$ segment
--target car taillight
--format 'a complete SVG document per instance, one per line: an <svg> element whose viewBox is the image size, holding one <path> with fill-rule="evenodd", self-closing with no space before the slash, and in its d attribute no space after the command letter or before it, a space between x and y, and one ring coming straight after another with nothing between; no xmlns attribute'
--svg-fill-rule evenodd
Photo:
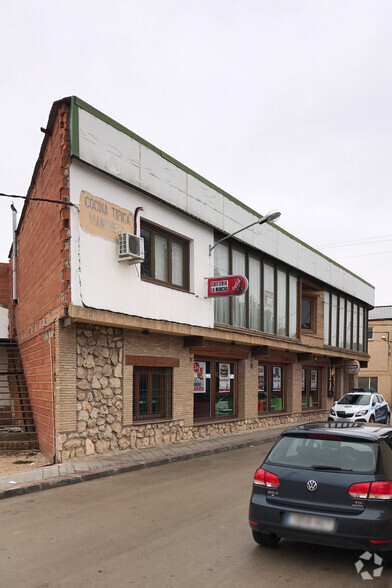
<svg viewBox="0 0 392 588"><path fill-rule="evenodd" d="M264 468L259 468L255 473L254 480L254 484L259 486L263 486L269 488L277 488L280 484L279 477L274 474L263 469Z"/></svg>
<svg viewBox="0 0 392 588"><path fill-rule="evenodd" d="M369 494L369 499L392 499L392 482L389 481L372 482Z"/></svg>
<svg viewBox="0 0 392 588"><path fill-rule="evenodd" d="M358 483L351 485L348 491L349 495L353 498L370 499L392 499L392 481L377 481L370 483L371 482Z"/></svg>
<svg viewBox="0 0 392 588"><path fill-rule="evenodd" d="M370 484L369 482L367 483L358 483L351 485L348 491L349 495L353 498L367 498L369 493Z"/></svg>

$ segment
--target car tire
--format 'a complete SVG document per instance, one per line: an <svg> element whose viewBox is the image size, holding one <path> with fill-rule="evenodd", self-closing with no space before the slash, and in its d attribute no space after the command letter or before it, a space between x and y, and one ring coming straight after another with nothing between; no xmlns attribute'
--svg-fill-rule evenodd
<svg viewBox="0 0 392 588"><path fill-rule="evenodd" d="M255 542L264 547L276 547L278 544L281 538L278 536L274 534L270 534L264 533L258 531L252 530L252 535Z"/></svg>
<svg viewBox="0 0 392 588"><path fill-rule="evenodd" d="M385 423L386 425L390 425L390 413L388 413L386 417Z"/></svg>
<svg viewBox="0 0 392 588"><path fill-rule="evenodd" d="M386 551L384 552L378 552L378 555L383 558L383 562L387 567L391 568L392 566L392 551Z"/></svg>
<svg viewBox="0 0 392 588"><path fill-rule="evenodd" d="M375 419L373 415L371 415L369 419L369 423L375 423Z"/></svg>

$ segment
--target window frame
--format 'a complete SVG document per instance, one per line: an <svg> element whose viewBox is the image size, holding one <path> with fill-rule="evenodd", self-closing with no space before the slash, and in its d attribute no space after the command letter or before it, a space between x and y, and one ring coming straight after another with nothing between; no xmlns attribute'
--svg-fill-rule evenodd
<svg viewBox="0 0 392 588"><path fill-rule="evenodd" d="M151 236L150 243L150 275L143 274L143 268L144 262L141 263L141 269L140 274L143 281L149 282L179 290L189 292L190 290L190 269L189 265L190 255L190 240L170 231L163 227L142 219L140 225L140 232L142 237L142 231L149 231ZM156 278L155 255L155 238L157 236L167 239L168 246L166 256L166 264L168 277L167 281ZM182 271L183 273L183 286L173 283L172 245L174 243L181 245L183 249Z"/></svg>
<svg viewBox="0 0 392 588"><path fill-rule="evenodd" d="M356 351L367 353L368 349L368 310L363 302L341 293L333 289L325 288L324 295L329 293L329 303L326 303L324 307L329 312L324 319L324 344L341 349L350 349ZM333 334L332 333L332 297L337 296L336 344L332 345ZM351 322L349 330L347 324L348 315L350 315ZM325 331L326 326L328 331L326 335ZM356 320L354 325L354 315ZM353 311L356 307L356 313Z"/></svg>
<svg viewBox="0 0 392 588"><path fill-rule="evenodd" d="M264 389L262 392L267 394L266 401L267 399L267 409L264 410L263 400L260 396L260 376L258 373L258 387L257 391L258 403L258 416L279 414L287 412L287 401L286 392L287 374L286 365L278 362L268 362L259 360L257 365L258 369L264 368L263 375L263 381ZM283 389L281 394L282 404L282 408L277 410L272 410L271 407L272 394L273 390L273 373L276 367L281 370L281 385ZM265 391L265 386L268 389ZM263 406L262 410L259 409Z"/></svg>
<svg viewBox="0 0 392 588"><path fill-rule="evenodd" d="M209 402L210 412L210 416L195 417L195 409L193 409L193 420L196 425L206 422L219 422L236 419L238 418L238 360L232 358L228 359L217 357L213 357L201 355L195 355L194 362L203 362L210 364L210 371L208 377L206 373L206 379L210 380ZM218 364L229 364L233 365L234 372L233 376L233 393L234 399L233 406L234 410L233 414L225 415L216 415L216 403L220 400L219 393L217 389L217 384L219 377Z"/></svg>
<svg viewBox="0 0 392 588"><path fill-rule="evenodd" d="M222 303L223 297L215 299L215 306L214 315L216 324L230 325L234 328L243 329L275 335L279 337L287 337L291 339L298 339L299 321L299 292L300 276L290 268L282 263L278 263L267 255L263 255L254 249L234 240L229 240L217 246L226 248L228 259L228 274L233 275L233 251L245 256L245 275L249 280L250 274L250 258L259 264L260 277L258 302L260 306L260 310L258 320L260 328L250 327L251 321L250 313L252 306L250 300L251 288L245 294L245 325L234 325L234 310L235 300L229 297ZM265 270L266 266L272 267L273 293L273 322L271 331L265 331ZM285 323L284 328L285 334L278 334L278 272L285 274ZM290 311L294 305L296 309L295 326L295 336L290 336L290 326L293 327L290 316ZM222 316L227 310L228 322L221 322L216 320L218 314ZM293 277L296 281L296 289L292 287L290 280ZM221 272L218 272L215 265L214 276L225 275ZM216 241L222 238L222 234L215 234ZM216 308L217 304L221 304L222 308L218 312ZM295 304L291 306L293 293L295 297ZM223 310L223 303L227 308Z"/></svg>
<svg viewBox="0 0 392 588"><path fill-rule="evenodd" d="M303 394L303 389L301 383L301 410L304 411L319 410L322 406L322 369L320 366L304 365L302 367L302 375L305 371L305 379L306 401L306 405L302 402ZM311 391L311 377L313 371L317 371L317 403L313 404L313 400L310 393ZM302 376L302 383L304 381Z"/></svg>
<svg viewBox="0 0 392 588"><path fill-rule="evenodd" d="M164 366L147 366L135 365L133 368L133 420L135 423L146 422L155 422L163 420L170 420L172 416L173 390L173 368ZM164 411L160 410L158 415L154 416L153 409L153 401L152 378L155 375L165 379L169 378L169 389L163 390L162 399L164 406ZM148 384L147 393L147 405L149 408L145 414L140 414L140 375L147 375Z"/></svg>
<svg viewBox="0 0 392 588"><path fill-rule="evenodd" d="M300 325L301 333L306 334L310 333L311 334L315 334L317 329L316 330L317 324L316 322L317 318L317 296L312 295L307 293L302 293L301 300L301 308ZM310 328L303 327L302 318L302 302L307 300L310 304Z"/></svg>

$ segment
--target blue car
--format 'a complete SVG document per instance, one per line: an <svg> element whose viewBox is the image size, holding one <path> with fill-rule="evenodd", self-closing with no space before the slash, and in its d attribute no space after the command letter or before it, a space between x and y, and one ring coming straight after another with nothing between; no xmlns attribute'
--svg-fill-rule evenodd
<svg viewBox="0 0 392 588"><path fill-rule="evenodd" d="M390 424L390 407L381 394L372 389L365 389L355 388L334 403L328 415L328 421L341 422L362 422Z"/></svg>
<svg viewBox="0 0 392 588"><path fill-rule="evenodd" d="M392 565L392 427L365 423L316 422L296 426L284 431L254 475L253 486L249 510L249 522L254 540L260 545L269 548L277 546L281 538L290 540L343 548L379 552L386 564Z"/></svg>

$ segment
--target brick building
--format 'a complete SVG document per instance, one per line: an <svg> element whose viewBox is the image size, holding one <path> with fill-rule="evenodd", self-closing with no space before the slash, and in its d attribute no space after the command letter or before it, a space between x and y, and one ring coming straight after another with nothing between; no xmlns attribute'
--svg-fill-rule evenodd
<svg viewBox="0 0 392 588"><path fill-rule="evenodd" d="M367 366L361 369L358 375L358 385L362 387L369 387L374 388L381 394L390 405L392 404L392 363L391 358L392 346L392 306L376 306L369 312L368 329L368 344L370 360Z"/></svg>
<svg viewBox="0 0 392 588"><path fill-rule="evenodd" d="M10 319L8 339L18 342L41 450L61 461L82 455L146 446L325 417L335 393L340 396L351 383L344 364L355 359L367 365L367 316L374 302L374 287L272 223L258 224L259 214L75 96L54 102L17 231L17 246L8 266L0 267L0 295L3 274L9 278L16 267L15 287L17 303L11 302L11 283L7 303ZM207 277L247 276L249 288L239 296L207 296ZM119 250L117 234L125 235ZM240 230L238 236L217 241Z"/></svg>

